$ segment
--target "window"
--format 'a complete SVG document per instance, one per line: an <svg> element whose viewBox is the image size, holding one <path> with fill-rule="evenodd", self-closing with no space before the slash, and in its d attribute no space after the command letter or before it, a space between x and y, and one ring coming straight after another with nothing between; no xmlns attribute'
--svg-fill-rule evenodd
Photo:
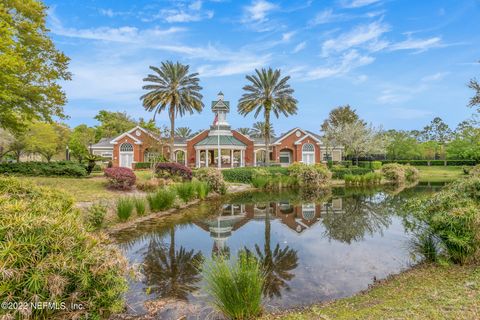
<svg viewBox="0 0 480 320"><path fill-rule="evenodd" d="M133 145L127 142L125 143L123 143L120 147L120 151L123 152L133 152Z"/></svg>
<svg viewBox="0 0 480 320"><path fill-rule="evenodd" d="M315 218L315 204L313 203L309 203L305 204L302 204L302 217L306 220L311 220Z"/></svg>
<svg viewBox="0 0 480 320"><path fill-rule="evenodd" d="M112 153L110 152L102 152L101 155L101 157L106 158L112 159Z"/></svg>
<svg viewBox="0 0 480 320"><path fill-rule="evenodd" d="M279 155L279 159L280 163L288 163L286 164L290 163L290 152L288 151L281 151Z"/></svg>
<svg viewBox="0 0 480 320"><path fill-rule="evenodd" d="M315 154L314 152L315 148L313 144L307 143L303 145L302 150L302 159L303 163L308 164L314 164L315 162Z"/></svg>

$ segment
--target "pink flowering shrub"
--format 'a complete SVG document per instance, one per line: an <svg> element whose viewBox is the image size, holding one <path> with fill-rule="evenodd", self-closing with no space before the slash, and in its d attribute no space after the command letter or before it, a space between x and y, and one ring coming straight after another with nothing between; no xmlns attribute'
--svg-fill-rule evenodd
<svg viewBox="0 0 480 320"><path fill-rule="evenodd" d="M107 168L103 171L108 180L108 184L109 188L120 190L130 190L135 185L136 177L132 169L121 167L114 167L110 168Z"/></svg>
<svg viewBox="0 0 480 320"><path fill-rule="evenodd" d="M181 164L172 162L159 162L161 163L157 163L155 170L156 174L160 177L165 178L172 178L179 177L183 179L184 180L191 180L192 178L192 170L189 168Z"/></svg>

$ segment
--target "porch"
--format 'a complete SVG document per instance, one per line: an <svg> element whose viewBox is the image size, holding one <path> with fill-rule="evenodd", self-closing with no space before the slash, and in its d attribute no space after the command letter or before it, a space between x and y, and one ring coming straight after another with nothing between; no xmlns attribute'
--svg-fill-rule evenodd
<svg viewBox="0 0 480 320"><path fill-rule="evenodd" d="M195 165L197 168L206 167L226 168L245 167L245 148L221 146L219 150L217 146L212 146L210 147L196 147L196 158L195 156L196 161Z"/></svg>

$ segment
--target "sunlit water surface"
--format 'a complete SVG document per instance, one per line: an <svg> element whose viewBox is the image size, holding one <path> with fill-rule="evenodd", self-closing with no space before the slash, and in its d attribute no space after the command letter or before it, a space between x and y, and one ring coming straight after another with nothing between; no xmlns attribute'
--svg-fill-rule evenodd
<svg viewBox="0 0 480 320"><path fill-rule="evenodd" d="M333 189L315 198L290 192L270 194L260 193L251 193L213 201L189 208L174 217L149 221L130 229L117 233L114 237L131 264L139 266L140 276L129 282L129 290L126 296L129 314L151 314L163 319L176 319L184 315L192 319L215 318L202 287L202 280L198 265L202 259L221 254L236 256L239 250L246 248L254 253L269 272L264 292L266 309L271 311L302 306L352 295L367 288L375 281L400 272L416 263L409 244L412 235L405 230L400 213L403 203L409 198L435 192L439 187L420 185L415 187L402 190L389 188L365 189Z"/></svg>

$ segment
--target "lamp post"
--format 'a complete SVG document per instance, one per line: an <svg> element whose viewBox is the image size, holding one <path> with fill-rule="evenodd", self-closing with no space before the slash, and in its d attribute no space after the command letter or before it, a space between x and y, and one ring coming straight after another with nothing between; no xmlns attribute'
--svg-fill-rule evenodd
<svg viewBox="0 0 480 320"><path fill-rule="evenodd" d="M91 156L93 153L92 148L92 144L93 143L89 142L89 152Z"/></svg>

